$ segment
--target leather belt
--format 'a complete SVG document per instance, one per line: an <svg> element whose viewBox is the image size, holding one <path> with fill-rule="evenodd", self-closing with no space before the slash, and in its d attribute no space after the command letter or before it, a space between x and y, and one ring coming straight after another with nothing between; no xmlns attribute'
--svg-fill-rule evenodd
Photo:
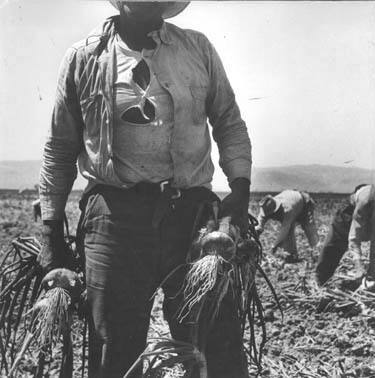
<svg viewBox="0 0 375 378"><path fill-rule="evenodd" d="M173 199L177 199L181 197L182 193L182 190L171 186L171 181L169 180L165 180L158 183L154 183L142 182L138 183L134 186L134 190L139 194L154 195L162 194L163 193L168 194L169 198Z"/></svg>

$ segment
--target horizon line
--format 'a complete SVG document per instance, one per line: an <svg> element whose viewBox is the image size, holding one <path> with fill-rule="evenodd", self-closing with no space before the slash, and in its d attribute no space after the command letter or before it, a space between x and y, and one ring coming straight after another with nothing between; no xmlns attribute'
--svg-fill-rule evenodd
<svg viewBox="0 0 375 378"><path fill-rule="evenodd" d="M371 171L375 171L375 168L369 168L353 165L344 165L346 164L344 161L343 165L326 164L320 163L307 163L305 164L301 163L297 163L282 165L270 165L266 166L260 165L253 165L252 168L262 169L279 168L291 167L306 166L322 166L326 167L347 168L353 168L366 170ZM24 159L20 160L14 159L0 159L0 164L3 163L11 163L34 162L41 162L41 159Z"/></svg>

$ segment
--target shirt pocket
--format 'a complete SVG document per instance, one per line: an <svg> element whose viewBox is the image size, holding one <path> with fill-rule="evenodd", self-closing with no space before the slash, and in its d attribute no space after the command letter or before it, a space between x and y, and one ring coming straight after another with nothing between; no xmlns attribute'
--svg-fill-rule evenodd
<svg viewBox="0 0 375 378"><path fill-rule="evenodd" d="M206 109L206 101L208 89L206 86L191 86L189 87L192 98L192 118L195 125L201 125L206 123L207 114Z"/></svg>

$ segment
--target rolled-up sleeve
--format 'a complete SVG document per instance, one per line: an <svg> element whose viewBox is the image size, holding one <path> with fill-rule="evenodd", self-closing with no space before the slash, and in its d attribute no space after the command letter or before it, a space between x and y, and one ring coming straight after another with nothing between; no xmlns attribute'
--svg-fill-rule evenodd
<svg viewBox="0 0 375 378"><path fill-rule="evenodd" d="M206 104L208 117L213 130L213 137L218 146L220 157L219 163L225 174L230 182L239 177L244 177L250 180L251 176L251 167L252 163L251 144L246 125L241 116L239 108L236 102L234 93L229 82L222 63L215 49L210 42L206 40L206 49L209 55L209 61L208 68L210 80L210 86Z"/></svg>
<svg viewBox="0 0 375 378"><path fill-rule="evenodd" d="M356 204L354 211L350 229L349 234L349 243L354 244L357 246L360 246L364 235L364 231L368 222L370 218L370 208L368 202L366 198L359 198Z"/></svg>
<svg viewBox="0 0 375 378"><path fill-rule="evenodd" d="M45 144L40 175L40 187L39 191L41 203L42 217L43 220L58 220L63 218L64 211L67 199L77 174L77 158L83 147L82 138L83 122L75 84L74 75L76 64L76 50L72 48L67 51L60 67L56 97L49 134Z"/></svg>

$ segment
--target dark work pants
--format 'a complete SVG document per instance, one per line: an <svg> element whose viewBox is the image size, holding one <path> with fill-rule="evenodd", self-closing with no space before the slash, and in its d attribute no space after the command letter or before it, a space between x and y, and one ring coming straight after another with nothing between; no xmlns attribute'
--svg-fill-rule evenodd
<svg viewBox="0 0 375 378"><path fill-rule="evenodd" d="M319 284L324 284L334 273L342 257L347 250L348 246L348 237L352 219L353 210L353 206L349 204L345 204L342 208L338 210L333 219L331 224L318 260L318 263L316 269L316 276Z"/></svg>
<svg viewBox="0 0 375 378"><path fill-rule="evenodd" d="M156 228L152 224L156 209L160 203L160 193L147 193L134 189L124 190L106 187L89 196L82 224L83 243L85 252L87 292L90 312L89 331L89 378L118 378L123 376L146 346L146 339L152 305L151 297L162 280L176 267L186 262L186 257L190 244L192 230L199 204L203 201L213 201L218 198L209 190L202 188L184 191L180 199L169 201L167 212ZM240 325L233 300L227 298L225 307L220 313L209 339L206 356L208 364L209 376L213 378L240 378L248 376L243 351ZM180 268L162 287L165 295L164 306L164 313L170 327L173 339L189 341L190 325L178 323L175 316L182 299L176 295L180 291L186 271Z"/></svg>

